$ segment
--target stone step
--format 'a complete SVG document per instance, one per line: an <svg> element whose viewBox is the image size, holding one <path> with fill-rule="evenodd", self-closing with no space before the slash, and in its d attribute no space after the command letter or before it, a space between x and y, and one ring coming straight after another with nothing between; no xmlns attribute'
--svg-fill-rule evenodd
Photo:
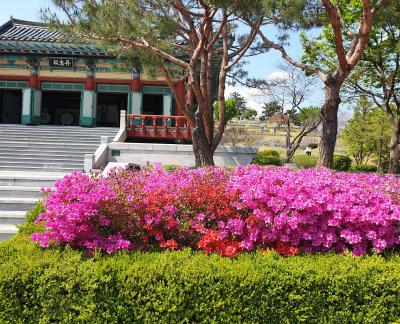
<svg viewBox="0 0 400 324"><path fill-rule="evenodd" d="M60 163L65 164L74 163L72 164L79 163L77 164L83 163L84 155L74 157L66 156L62 157L58 156L40 156L32 154L28 156L23 155L11 154L5 155L0 153L0 165L4 162L13 161L18 161L29 164L30 163L36 163L36 162L53 164L54 163L58 164Z"/></svg>
<svg viewBox="0 0 400 324"><path fill-rule="evenodd" d="M109 133L118 132L119 128L117 127L88 127L72 126L72 127L56 125L42 125L36 126L22 125L14 124L12 125L0 124L0 131L5 130L3 131L10 130L19 130L39 132L44 131L53 132L59 130L63 131L64 133L79 132L83 133L87 132L88 133L92 132L99 133Z"/></svg>
<svg viewBox="0 0 400 324"><path fill-rule="evenodd" d="M4 133L6 134L0 134L0 139L5 139L9 138L25 140L40 139L50 139L54 140L63 139L78 140L87 141L100 142L101 136L106 136L112 140L115 136L116 135L111 135L103 134L95 135L75 134L71 134L69 135L61 133L49 134L10 134Z"/></svg>
<svg viewBox="0 0 400 324"><path fill-rule="evenodd" d="M74 168L72 167L48 167L38 166L32 165L32 166L10 165L0 165L0 172L3 171L25 171L29 170L32 172L53 172L62 173L66 174L75 171L83 172L83 163L82 166Z"/></svg>
<svg viewBox="0 0 400 324"><path fill-rule="evenodd" d="M22 170L18 171L12 171L9 170L5 171L0 171L0 186L17 186L40 187L48 187L53 186L55 180L60 179L65 175L65 172L59 173L61 172L36 172L34 173L27 171Z"/></svg>
<svg viewBox="0 0 400 324"><path fill-rule="evenodd" d="M18 228L14 225L6 224L0 224L0 241L8 240L9 239L18 232Z"/></svg>
<svg viewBox="0 0 400 324"><path fill-rule="evenodd" d="M100 132L107 132L118 131L118 127L92 127L76 126L72 126L50 125L38 125L34 126L30 125L12 124L0 124L0 130L5 129L9 130L10 129L16 129L37 130L48 130L63 129L65 132L79 130L83 132L86 131L91 132L92 130Z"/></svg>
<svg viewBox="0 0 400 324"><path fill-rule="evenodd" d="M45 140L57 141L58 140L65 140L86 141L100 143L101 137L106 136L111 140L116 136L112 135L109 136L105 134L93 135L92 136L81 134L75 134L69 135L61 133L55 134L39 134L41 135L35 134L0 134L0 139L4 140L9 138L14 141L32 141L37 140L39 141L44 139Z"/></svg>
<svg viewBox="0 0 400 324"><path fill-rule="evenodd" d="M100 145L100 137L99 139L91 140L85 141L87 140L82 140L78 138L60 138L62 137L56 138L45 137L39 138L33 137L29 138L25 137L26 138L20 138L4 136L5 137L0 137L0 146L2 142L3 143L13 142L18 143L49 143L57 145L60 144L75 144L80 143L88 145Z"/></svg>
<svg viewBox="0 0 400 324"><path fill-rule="evenodd" d="M76 153L76 152L65 151L41 152L42 151L37 152L33 151L27 152L23 150L10 152L10 150L4 151L0 151L0 160L5 159L17 159L21 160L28 159L37 159L47 160L49 159L54 160L67 159L70 161L83 161L85 153L81 152Z"/></svg>
<svg viewBox="0 0 400 324"><path fill-rule="evenodd" d="M112 140L118 132L119 128L91 128L79 127L45 126L5 125L1 123L0 128L0 240L8 239L18 231L14 224L21 224L25 217L26 212L34 206L39 198L45 197L40 191L40 187L52 187L56 179L60 179L66 174L76 170L83 171L84 154L95 152L100 144L101 136L108 136Z"/></svg>
<svg viewBox="0 0 400 324"><path fill-rule="evenodd" d="M10 225L21 224L24 222L26 213L25 211L4 211L0 210L0 224L5 225L5 224Z"/></svg>
<svg viewBox="0 0 400 324"><path fill-rule="evenodd" d="M64 143L66 142L53 143L50 141L39 142L33 141L19 141L5 140L1 142L1 146L10 145L8 146L30 147L43 147L47 146L51 148L52 147L75 148L73 147L90 148L96 147L100 145L100 141L98 144L85 143L77 142Z"/></svg>
<svg viewBox="0 0 400 324"><path fill-rule="evenodd" d="M92 153L92 150L88 150L87 148L79 149L73 148L66 150L62 148L53 147L53 148L45 150L39 150L30 148L22 147L17 147L14 149L10 149L10 147L4 147L0 146L0 154L32 154L36 156L37 155L48 155L52 156L56 155L61 154L61 155L66 154L69 156L74 156L74 155L83 157L85 153Z"/></svg>
<svg viewBox="0 0 400 324"><path fill-rule="evenodd" d="M40 132L46 132L50 133L59 132L60 130L64 133L68 134L73 133L79 133L86 134L84 133L96 134L100 133L109 134L118 132L120 128L105 128L107 129L97 127L93 128L73 127L66 127L60 126L46 127L43 125L32 127L34 126L28 126L8 127L4 127L0 123L0 132L4 131L5 132L12 131L33 132L31 133Z"/></svg>
<svg viewBox="0 0 400 324"><path fill-rule="evenodd" d="M5 197L27 198L39 198L43 196L43 195L40 191L40 187L18 186L0 186L0 197L6 198ZM1 219L0 222L1 224Z"/></svg>
<svg viewBox="0 0 400 324"><path fill-rule="evenodd" d="M14 142L42 142L58 144L59 143L78 143L76 142L95 145L99 145L100 143L100 138L83 139L83 138L76 136L78 137L62 137L58 136L58 137L45 136L41 137L35 136L30 137L24 136L0 136L0 143L13 141Z"/></svg>
<svg viewBox="0 0 400 324"><path fill-rule="evenodd" d="M10 132L0 133L0 138L14 137L21 138L45 138L47 137L56 139L59 138L82 138L90 140L100 140L100 137L103 136L113 137L113 135L101 134L82 134L78 133L66 134L61 131L57 132L51 133L29 133L21 132Z"/></svg>
<svg viewBox="0 0 400 324"><path fill-rule="evenodd" d="M108 134L117 133L119 130L119 128L112 128L106 129L97 127L93 128L69 127L58 126L49 127L45 127L44 125L32 127L32 126L5 127L1 126L4 124L0 124L0 132L14 132L39 133L43 132L52 133L59 132L61 131L66 134L78 133L85 134Z"/></svg>
<svg viewBox="0 0 400 324"><path fill-rule="evenodd" d="M26 210L26 211L30 209L36 204L37 200L36 198L25 198L5 197L0 197L0 210L7 211Z"/></svg>
<svg viewBox="0 0 400 324"><path fill-rule="evenodd" d="M83 159L80 161L74 162L70 162L67 160L62 161L44 160L33 160L26 161L18 159L16 160L10 160L0 159L0 165L3 166L7 165L10 166L27 166L25 167L34 166L46 168L56 167L56 168L60 167L65 168L74 168L83 166Z"/></svg>
<svg viewBox="0 0 400 324"><path fill-rule="evenodd" d="M76 130L70 132L66 132L60 128L53 131L45 131L41 130L37 131L29 130L27 131L22 129L20 130L4 130L0 129L0 137L9 136L31 136L29 135L36 136L56 136L61 134L66 137L74 137L78 136L90 138L98 138L101 136L105 136L114 137L118 132L98 132L94 131L88 132L83 132Z"/></svg>
<svg viewBox="0 0 400 324"><path fill-rule="evenodd" d="M110 136L114 136L118 131L96 131L94 128L90 131L80 131L79 129L75 129L67 132L62 128L56 128L53 130L48 130L39 128L35 129L2 129L0 126L0 136L9 135L27 135L25 136L32 135L40 136L47 135L57 135L61 134L64 136L78 136L76 135L91 137Z"/></svg>

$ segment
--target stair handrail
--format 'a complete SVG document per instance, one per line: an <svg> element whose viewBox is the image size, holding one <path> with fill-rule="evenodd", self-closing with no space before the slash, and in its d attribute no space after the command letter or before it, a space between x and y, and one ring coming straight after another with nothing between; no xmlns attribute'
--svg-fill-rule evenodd
<svg viewBox="0 0 400 324"><path fill-rule="evenodd" d="M127 129L126 131L127 125L127 114L125 110L121 110L120 113L120 127L118 132L115 137L114 136L113 142L125 142L125 141L127 137Z"/></svg>
<svg viewBox="0 0 400 324"><path fill-rule="evenodd" d="M85 154L84 159L84 173L90 173L94 169L98 169L103 168L107 165L108 161L108 145L111 141L111 137L105 136L101 136L99 148L98 146L97 150L93 153ZM126 129L127 125L126 121L127 117L125 110L120 110L120 127L118 132L112 140L114 142L123 142L127 139L127 134Z"/></svg>

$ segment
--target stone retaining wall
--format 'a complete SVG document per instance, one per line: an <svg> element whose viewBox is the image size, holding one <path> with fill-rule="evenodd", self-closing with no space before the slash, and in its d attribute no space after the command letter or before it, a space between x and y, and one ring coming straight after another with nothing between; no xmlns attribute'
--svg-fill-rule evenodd
<svg viewBox="0 0 400 324"><path fill-rule="evenodd" d="M108 162L112 162L133 163L143 165L147 163L160 163L164 165L175 165L194 166L195 163L192 149L192 145L176 144L159 144L137 143L129 143L113 142L108 144ZM258 151L258 148L248 147L240 147L220 146L216 151L214 157L215 164L218 166L230 166L245 165L249 164Z"/></svg>

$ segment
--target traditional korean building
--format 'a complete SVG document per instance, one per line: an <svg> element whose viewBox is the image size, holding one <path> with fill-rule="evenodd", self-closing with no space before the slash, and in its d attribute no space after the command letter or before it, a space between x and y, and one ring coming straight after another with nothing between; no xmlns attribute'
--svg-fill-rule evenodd
<svg viewBox="0 0 400 324"><path fill-rule="evenodd" d="M145 126L176 126L180 124L171 116L182 116L165 81L150 78L128 69L114 58L108 55L104 49L96 45L60 42L60 34L56 31L50 30L46 24L12 19L0 27L0 123L8 124L47 125L77 125L94 127L109 126L119 126L119 110L126 110L136 126L142 125L143 131ZM183 101L184 85L176 83L179 96ZM154 119L149 121L142 116L163 116L164 122ZM154 137L163 132L146 132Z"/></svg>

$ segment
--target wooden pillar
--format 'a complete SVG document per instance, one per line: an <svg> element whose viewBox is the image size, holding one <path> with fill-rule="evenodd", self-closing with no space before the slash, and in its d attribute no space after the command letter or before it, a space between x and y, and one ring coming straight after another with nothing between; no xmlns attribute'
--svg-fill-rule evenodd
<svg viewBox="0 0 400 324"><path fill-rule="evenodd" d="M84 85L84 90L94 91L96 90L95 88L94 73L92 69L91 69L87 72L87 76Z"/></svg>
<svg viewBox="0 0 400 324"><path fill-rule="evenodd" d="M133 75L132 79L130 83L130 91L135 92L142 92L142 86L140 78L140 73L136 73L136 71Z"/></svg>
<svg viewBox="0 0 400 324"><path fill-rule="evenodd" d="M31 88L35 89L40 90L40 83L38 77L38 70L37 68L33 68L31 71L31 75L28 81L28 87Z"/></svg>

